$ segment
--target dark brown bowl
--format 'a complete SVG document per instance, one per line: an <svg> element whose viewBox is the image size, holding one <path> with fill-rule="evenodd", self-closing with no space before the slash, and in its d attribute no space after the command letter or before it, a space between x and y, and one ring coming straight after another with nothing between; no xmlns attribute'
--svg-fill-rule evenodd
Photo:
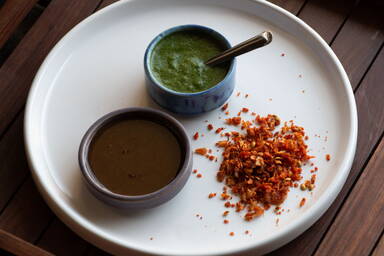
<svg viewBox="0 0 384 256"><path fill-rule="evenodd" d="M148 108L126 108L109 113L102 117L91 126L85 134L80 144L78 156L79 160L79 165L88 188L100 200L108 204L119 208L130 209L139 209L155 207L173 198L185 185L190 175L192 168L192 154L188 137L184 128L175 118L163 112ZM112 122L123 119L139 119L137 118L155 122L168 128L174 134L178 141L182 151L182 162L181 167L177 175L169 184L158 190L148 194L133 196L121 195L108 190L96 177L93 172L88 161L88 156L89 148L93 139L99 130Z"/></svg>

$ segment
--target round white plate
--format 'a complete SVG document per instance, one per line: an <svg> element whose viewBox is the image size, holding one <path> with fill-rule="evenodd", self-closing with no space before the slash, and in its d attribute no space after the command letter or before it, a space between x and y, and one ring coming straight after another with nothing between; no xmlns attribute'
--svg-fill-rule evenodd
<svg viewBox="0 0 384 256"><path fill-rule="evenodd" d="M43 63L33 83L26 108L25 127L26 147L34 178L40 191L51 208L65 223L87 240L107 251L115 254L144 253L170 255L215 255L241 253L260 254L270 251L293 239L305 230L321 216L338 194L346 179L354 156L357 133L357 115L353 94L347 77L340 63L328 45L310 28L297 18L285 11L264 1L234 0L203 0L191 1L169 0L133 0L119 2L96 13L79 24L58 43ZM270 113L277 114L283 120L292 120L306 129L310 138L308 142L312 154L316 155L315 165L319 167L316 189L311 193L293 189L282 206L286 212L278 216L271 210L252 222L245 222L239 214L232 211L228 217L230 223L225 225L221 214L225 209L220 198L208 199L208 193L221 191L222 185L216 181L215 175L219 164L194 155L194 169L198 169L204 178L191 177L185 187L174 199L159 207L143 211L126 213L105 205L94 198L85 188L77 162L77 152L80 140L87 128L102 115L120 108L132 106L149 106L158 108L148 97L144 87L143 54L148 43L160 32L170 27L182 24L199 24L211 27L222 33L234 44L249 38L264 30L273 31L274 41L268 46L249 53L238 58L236 89L229 102L231 115L235 115L244 106L262 115ZM206 114L189 118L179 118L191 136L197 131L206 135L191 143L194 148L206 146L211 148L220 137L206 130L206 119L216 127L222 126L225 116L219 109ZM307 202L301 209L297 206L302 197L307 197ZM304 178L310 177L308 164L304 169ZM333 158L328 163L325 159L327 153ZM245 230L251 231L250 235L244 234ZM236 236L228 236L233 231ZM196 218L199 213L203 218Z"/></svg>

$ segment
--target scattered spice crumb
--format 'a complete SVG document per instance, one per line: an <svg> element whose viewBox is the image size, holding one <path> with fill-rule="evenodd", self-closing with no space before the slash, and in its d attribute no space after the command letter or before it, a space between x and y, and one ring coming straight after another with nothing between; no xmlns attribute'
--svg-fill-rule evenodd
<svg viewBox="0 0 384 256"><path fill-rule="evenodd" d="M155 238L151 237L150 236L150 240L153 240Z"/></svg>
<svg viewBox="0 0 384 256"><path fill-rule="evenodd" d="M224 218L225 217L229 214L229 211L224 211L223 214Z"/></svg>
<svg viewBox="0 0 384 256"><path fill-rule="evenodd" d="M326 154L326 160L329 161L331 160L331 158L330 154Z"/></svg>
<svg viewBox="0 0 384 256"><path fill-rule="evenodd" d="M221 109L223 111L225 111L228 107L228 103L226 103L226 105L225 103Z"/></svg>
<svg viewBox="0 0 384 256"><path fill-rule="evenodd" d="M210 162L211 160L212 162L215 158L215 156L211 155L209 157Z"/></svg>
<svg viewBox="0 0 384 256"><path fill-rule="evenodd" d="M305 93L305 90L300 91L303 93Z"/></svg>
<svg viewBox="0 0 384 256"><path fill-rule="evenodd" d="M302 76L303 75L299 74L299 78L302 78Z"/></svg>
<svg viewBox="0 0 384 256"><path fill-rule="evenodd" d="M203 155L203 156L207 154L208 151L207 148L197 148L196 150L195 148L195 153L198 154Z"/></svg>
<svg viewBox="0 0 384 256"><path fill-rule="evenodd" d="M213 129L213 125L212 124L208 124L207 128L209 129L207 130L212 130Z"/></svg>
<svg viewBox="0 0 384 256"><path fill-rule="evenodd" d="M246 229L245 234L249 234L250 233L248 229L247 231Z"/></svg>
<svg viewBox="0 0 384 256"><path fill-rule="evenodd" d="M226 110L225 115L229 115L229 111L227 111Z"/></svg>
<svg viewBox="0 0 384 256"><path fill-rule="evenodd" d="M231 207L231 203L228 201L226 202L225 202L224 206L227 208Z"/></svg>
<svg viewBox="0 0 384 256"><path fill-rule="evenodd" d="M272 101L272 98L267 99L270 101Z"/></svg>
<svg viewBox="0 0 384 256"><path fill-rule="evenodd" d="M251 113L252 116L256 116L256 113L254 112Z"/></svg>
<svg viewBox="0 0 384 256"><path fill-rule="evenodd" d="M248 108L244 108L243 106L242 111L243 113L247 113L249 110Z"/></svg>
<svg viewBox="0 0 384 256"><path fill-rule="evenodd" d="M200 133L196 132L193 137L194 140L197 140L199 138L199 134Z"/></svg>
<svg viewBox="0 0 384 256"><path fill-rule="evenodd" d="M234 232L230 232L229 234L230 236L234 236L235 235Z"/></svg>
<svg viewBox="0 0 384 256"><path fill-rule="evenodd" d="M222 127L218 128L217 128L215 132L217 134L224 130L224 128Z"/></svg>
<svg viewBox="0 0 384 256"><path fill-rule="evenodd" d="M199 173L198 175L197 173L197 178L201 178L202 176L203 175Z"/></svg>
<svg viewBox="0 0 384 256"><path fill-rule="evenodd" d="M210 149L209 148L208 153L212 153L212 149Z"/></svg>
<svg viewBox="0 0 384 256"><path fill-rule="evenodd" d="M242 115L241 114L241 111L239 111L237 115L238 116Z"/></svg>
<svg viewBox="0 0 384 256"><path fill-rule="evenodd" d="M210 199L216 196L216 193L211 193L208 195L208 199L209 197Z"/></svg>
<svg viewBox="0 0 384 256"><path fill-rule="evenodd" d="M249 94L245 94L245 98L248 98L249 96Z"/></svg>
<svg viewBox="0 0 384 256"><path fill-rule="evenodd" d="M285 53L281 53L281 56L284 57L285 55Z"/></svg>
<svg viewBox="0 0 384 256"><path fill-rule="evenodd" d="M224 222L224 224L228 224L229 222L230 221L226 219L222 222Z"/></svg>
<svg viewBox="0 0 384 256"><path fill-rule="evenodd" d="M193 172L195 175L197 173L197 169L194 169Z"/></svg>
<svg viewBox="0 0 384 256"><path fill-rule="evenodd" d="M299 205L300 207L304 206L305 202L306 202L306 198L302 198Z"/></svg>
<svg viewBox="0 0 384 256"><path fill-rule="evenodd" d="M240 92L238 92L236 96L240 96Z"/></svg>

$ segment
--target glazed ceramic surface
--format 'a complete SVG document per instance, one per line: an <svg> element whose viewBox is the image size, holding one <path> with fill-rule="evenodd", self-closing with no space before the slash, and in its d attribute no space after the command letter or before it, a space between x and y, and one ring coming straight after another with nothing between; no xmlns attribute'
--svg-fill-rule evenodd
<svg viewBox="0 0 384 256"><path fill-rule="evenodd" d="M265 1L233 0L132 0L119 2L96 13L82 22L66 35L51 52L42 65L33 83L26 108L25 125L26 148L34 179L41 193L54 212L70 227L82 237L109 252L122 255L158 254L167 255L233 255L237 253L256 255L268 252L292 240L314 223L327 209L340 191L348 175L354 155L357 135L357 116L354 98L346 73L330 47L307 25L289 13ZM103 115L117 109L136 106L159 108L147 94L144 80L143 57L149 42L157 35L168 28L183 24L198 24L210 27L220 32L233 44L247 39L265 30L272 31L274 38L272 44L237 58L236 88L229 101L229 112L232 117L244 106L261 115L276 114L283 120L294 120L296 124L305 127L310 138L307 142L315 164L319 168L315 191L311 193L293 189L282 206L286 212L278 216L271 210L252 222L243 221L242 215L231 211L228 224L223 224L223 202L218 198L209 199L208 194L213 192L220 193L222 186L215 177L220 161L220 155L213 144L222 138L207 130L207 120L215 127L222 127L226 115L219 109L201 115L189 117L174 116L185 126L190 138L198 131L201 138L192 141L192 148L208 147L213 149L213 154L219 157L218 162L212 162L203 157L194 155L194 167L203 178L191 177L181 192L171 200L156 208L126 213L104 204L92 196L84 185L77 160L77 152L81 138L90 125ZM306 165L303 173L304 179L310 178L310 167ZM302 197L308 198L306 204L300 208L299 203ZM331 161L325 161L325 154L331 154ZM249 230L252 234L244 235L245 230ZM235 236L229 236L229 232L234 232ZM252 118L249 114L243 118Z"/></svg>

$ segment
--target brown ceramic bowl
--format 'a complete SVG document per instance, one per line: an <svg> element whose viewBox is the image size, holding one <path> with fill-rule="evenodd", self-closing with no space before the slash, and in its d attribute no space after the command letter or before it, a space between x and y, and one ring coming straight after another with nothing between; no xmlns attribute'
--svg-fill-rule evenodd
<svg viewBox="0 0 384 256"><path fill-rule="evenodd" d="M139 209L155 207L173 198L183 187L186 183L190 175L192 167L192 154L188 137L181 123L171 116L163 112L148 108L124 108L110 113L102 117L91 126L85 134L80 144L79 152L78 156L79 160L79 165L83 175L86 184L90 191L100 200L108 204L119 208L130 209ZM133 196L121 195L108 190L96 177L93 172L88 161L88 156L89 148L95 136L102 128L111 123L123 119L140 119L152 121L164 126L172 132L179 142L182 154L182 161L181 166L175 178L170 183L158 190L148 194Z"/></svg>

